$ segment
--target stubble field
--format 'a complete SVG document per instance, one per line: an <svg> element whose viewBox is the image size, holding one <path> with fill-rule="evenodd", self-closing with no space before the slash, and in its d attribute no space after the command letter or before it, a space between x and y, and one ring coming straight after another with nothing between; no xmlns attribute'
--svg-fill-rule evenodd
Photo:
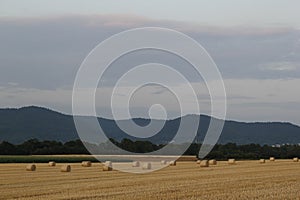
<svg viewBox="0 0 300 200"><path fill-rule="evenodd" d="M153 200L158 199L253 199L300 199L300 163L295 163L290 160L277 160L273 162L268 161L264 164L259 164L258 161L238 161L236 165L228 165L227 162L218 162L217 166L211 166L207 168L201 168L194 162L178 162L176 166L170 166L161 170L147 174L132 174L115 171L102 171L102 163L93 163L92 167L82 167L80 163L71 163L72 171L68 173L59 172L62 164L58 163L56 167L49 167L47 163L36 164L37 170L33 172L24 170L27 164L0 164L0 199L149 199Z"/></svg>

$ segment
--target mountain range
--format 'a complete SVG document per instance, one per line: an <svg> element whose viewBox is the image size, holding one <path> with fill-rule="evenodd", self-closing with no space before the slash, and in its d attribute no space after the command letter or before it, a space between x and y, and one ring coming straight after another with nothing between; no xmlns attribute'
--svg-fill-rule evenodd
<svg viewBox="0 0 300 200"><path fill-rule="evenodd" d="M35 138L39 140L53 140L65 142L72 140L79 139L72 116L45 108L33 106L19 108L10 108L0 109L0 141L7 141L16 144L21 143L27 140ZM270 145L275 144L296 144L300 143L300 127L291 123L283 122L253 122L249 123L234 121L225 121L223 131L217 143L224 144L230 142L240 144L248 144L253 143L262 145L266 144ZM118 127L117 122L127 125L129 125L129 120L123 120L117 121L109 119L97 118L100 125L108 138L112 138L119 141L125 138L133 140L147 140L157 144L164 144L172 140L178 129L180 122L183 118L193 121L194 118L200 118L200 122L195 141L202 142L211 119L215 119L209 116L203 115L188 115L179 118L167 120L161 130L155 135L148 138L138 138L127 134ZM87 135L91 135L95 134L94 129L90 124L91 117L80 116L86 121ZM134 118L134 123L144 126L150 123L151 119ZM185 142L185 137L175 142Z"/></svg>

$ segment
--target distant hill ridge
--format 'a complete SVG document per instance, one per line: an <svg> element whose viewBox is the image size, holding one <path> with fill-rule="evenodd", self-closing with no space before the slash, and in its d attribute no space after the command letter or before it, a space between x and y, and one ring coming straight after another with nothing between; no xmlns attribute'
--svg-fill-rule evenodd
<svg viewBox="0 0 300 200"><path fill-rule="evenodd" d="M21 143L29 139L35 138L41 140L55 140L64 142L77 139L79 138L71 115L64 114L43 107L29 106L30 107L16 108L10 108L0 109L0 141L7 141L13 143ZM241 144L248 144L252 143L261 144L283 144L285 143L296 144L300 143L300 127L291 123L285 122L251 122L251 123L232 121L225 121L225 125L218 143L224 144L230 142ZM180 123L180 118L169 120L167 120L163 129L156 135L150 138L149 141L156 143L165 143L171 141ZM139 139L125 133L117 126L115 121L110 119L98 118L100 125L108 136L108 137L120 140L124 138L135 140ZM195 141L201 142L205 135L211 117L204 115L189 115L183 117L200 117L200 124ZM134 120L137 124L144 125L150 123L149 119L136 118ZM87 134L93 134L92 131L87 131ZM127 123L126 120L122 120L122 123ZM180 142L185 142L183 137ZM85 117L88 121L90 117Z"/></svg>

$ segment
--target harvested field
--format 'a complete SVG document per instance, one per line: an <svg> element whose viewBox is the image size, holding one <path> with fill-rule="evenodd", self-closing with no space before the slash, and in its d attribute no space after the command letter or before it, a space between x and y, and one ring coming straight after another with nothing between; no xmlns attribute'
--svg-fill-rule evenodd
<svg viewBox="0 0 300 200"><path fill-rule="evenodd" d="M194 162L178 162L176 166L168 167L158 171L147 174L132 174L115 171L102 171L102 164L98 163L94 163L91 167L86 168L81 166L81 163L74 163L70 164L72 168L71 173L61 173L60 170L63 164L59 163L54 167L49 167L47 163L36 164L36 171L26 171L25 169L27 164L0 164L0 199L153 199L231 199L300 199L300 163L289 160L276 160L276 162L267 161L263 166L256 161L238 161L236 165L228 165L227 161L218 162L216 166L212 166L205 168L201 168Z"/></svg>

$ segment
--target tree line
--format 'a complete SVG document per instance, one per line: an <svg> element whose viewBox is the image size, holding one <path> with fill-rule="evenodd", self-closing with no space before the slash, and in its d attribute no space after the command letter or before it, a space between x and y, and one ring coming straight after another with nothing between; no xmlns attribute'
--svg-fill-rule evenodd
<svg viewBox="0 0 300 200"><path fill-rule="evenodd" d="M300 145L286 145L279 147L274 147L267 145L252 144L242 145L238 145L234 143L229 143L227 144L219 144L215 145L213 149L207 156L207 158L212 158L216 159L223 160L230 158L243 159L253 159L268 158L272 156L281 159L289 159L295 157L300 157ZM43 155L76 154L89 154L83 143L79 140L71 141L63 143L56 141L40 141L36 139L32 139L20 144L13 144L4 141L0 143L0 155ZM148 141L133 141L129 139L124 139L119 142L115 140L110 139L112 143L127 151L138 153L143 153L152 152L161 149L165 145L160 145L154 144ZM186 151L184 154L187 155L198 155L199 149L200 151L201 144L193 143Z"/></svg>
<svg viewBox="0 0 300 200"><path fill-rule="evenodd" d="M25 142L17 145L4 141L0 144L0 155L44 155L65 154L89 154L89 153L86 149L83 144L80 140L71 141L64 143L56 141L40 141L36 139L31 139Z"/></svg>

